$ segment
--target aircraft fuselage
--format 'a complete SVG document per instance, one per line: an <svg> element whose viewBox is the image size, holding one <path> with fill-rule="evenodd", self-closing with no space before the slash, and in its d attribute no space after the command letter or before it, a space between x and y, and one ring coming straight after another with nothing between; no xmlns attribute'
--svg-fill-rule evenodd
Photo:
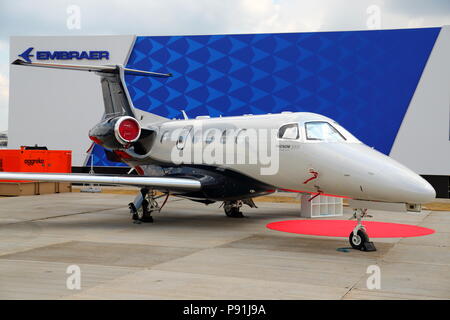
<svg viewBox="0 0 450 320"><path fill-rule="evenodd" d="M202 186L207 184L208 176L222 186L223 193L199 194L195 196L216 200L238 196L244 197L255 196L281 189L298 192L316 193L340 196L356 199L389 202L422 203L433 201L436 192L423 178L391 158L362 143L336 122L321 115L310 113L282 113L265 115L174 120L153 124L147 128L153 132L152 137L145 140L144 152L138 152L136 147L124 151L126 156L121 160L135 167L142 175L191 176L196 174L203 179ZM233 174L237 182L227 184L220 180L220 176L233 180ZM241 183L241 189L232 186Z"/></svg>

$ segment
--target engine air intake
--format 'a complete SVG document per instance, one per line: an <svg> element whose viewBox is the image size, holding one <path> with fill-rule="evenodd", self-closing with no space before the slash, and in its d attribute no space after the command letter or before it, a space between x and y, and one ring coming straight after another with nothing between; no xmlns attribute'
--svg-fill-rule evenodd
<svg viewBox="0 0 450 320"><path fill-rule="evenodd" d="M141 132L141 128L137 120L131 117L125 117L120 118L115 125L115 134L118 141L124 143L122 144L127 144L132 143L138 140L140 136Z"/></svg>

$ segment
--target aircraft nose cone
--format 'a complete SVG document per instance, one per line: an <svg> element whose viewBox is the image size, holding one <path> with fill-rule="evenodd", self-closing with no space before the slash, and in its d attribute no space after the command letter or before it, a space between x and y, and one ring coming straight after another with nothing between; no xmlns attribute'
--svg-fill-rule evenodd
<svg viewBox="0 0 450 320"><path fill-rule="evenodd" d="M385 190L393 195L402 202L411 203L424 203L431 202L436 198L436 193L433 187L424 179L419 175L389 157L390 167L391 170L388 170L390 177L390 182Z"/></svg>
<svg viewBox="0 0 450 320"><path fill-rule="evenodd" d="M363 152L366 157L359 160L363 163L361 166L365 172L369 173L368 179L361 184L366 187L365 192L374 200L390 202L399 202L417 204L431 202L436 198L436 193L433 187L424 179L418 174L391 158L381 153L366 146L358 146L358 150Z"/></svg>
<svg viewBox="0 0 450 320"><path fill-rule="evenodd" d="M418 177L418 181L415 181L415 187L410 189L411 197L412 199L416 199L417 204L418 203L425 203L434 201L436 197L436 192L434 188L424 179L419 176Z"/></svg>

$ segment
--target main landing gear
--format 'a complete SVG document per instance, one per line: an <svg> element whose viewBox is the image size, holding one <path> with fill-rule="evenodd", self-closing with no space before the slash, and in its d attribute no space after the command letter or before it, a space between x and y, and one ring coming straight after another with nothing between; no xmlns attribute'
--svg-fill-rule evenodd
<svg viewBox="0 0 450 320"><path fill-rule="evenodd" d="M349 236L349 241L353 249L364 251L377 251L373 243L369 241L369 237L366 232L365 228L362 224L362 220L367 214L367 209L355 209L353 218L357 218L357 224Z"/></svg>
<svg viewBox="0 0 450 320"><path fill-rule="evenodd" d="M254 203L252 199L243 199L245 200L224 201L223 203L224 211L227 217L236 218L243 218L244 216L240 210L244 203L245 204L252 208L257 208L256 204Z"/></svg>
<svg viewBox="0 0 450 320"><path fill-rule="evenodd" d="M236 218L242 218L244 217L240 209L242 206L242 201L240 200L236 201L225 201L223 205L224 209L224 211L227 217Z"/></svg>
<svg viewBox="0 0 450 320"><path fill-rule="evenodd" d="M155 190L150 190L146 188L142 188L137 196L133 202L129 204L130 213L132 214L132 219L134 223L139 223L144 222L151 223L153 222L153 218L151 214L154 212L159 212L163 207L167 201L169 193L157 196ZM166 195L166 197L161 207L156 200Z"/></svg>

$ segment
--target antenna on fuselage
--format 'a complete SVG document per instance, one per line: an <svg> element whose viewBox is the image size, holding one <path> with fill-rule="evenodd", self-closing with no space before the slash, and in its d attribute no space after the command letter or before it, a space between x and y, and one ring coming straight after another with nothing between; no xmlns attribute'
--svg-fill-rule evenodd
<svg viewBox="0 0 450 320"><path fill-rule="evenodd" d="M183 114L184 120L188 120L189 119L185 111L186 110L181 110L182 114Z"/></svg>

